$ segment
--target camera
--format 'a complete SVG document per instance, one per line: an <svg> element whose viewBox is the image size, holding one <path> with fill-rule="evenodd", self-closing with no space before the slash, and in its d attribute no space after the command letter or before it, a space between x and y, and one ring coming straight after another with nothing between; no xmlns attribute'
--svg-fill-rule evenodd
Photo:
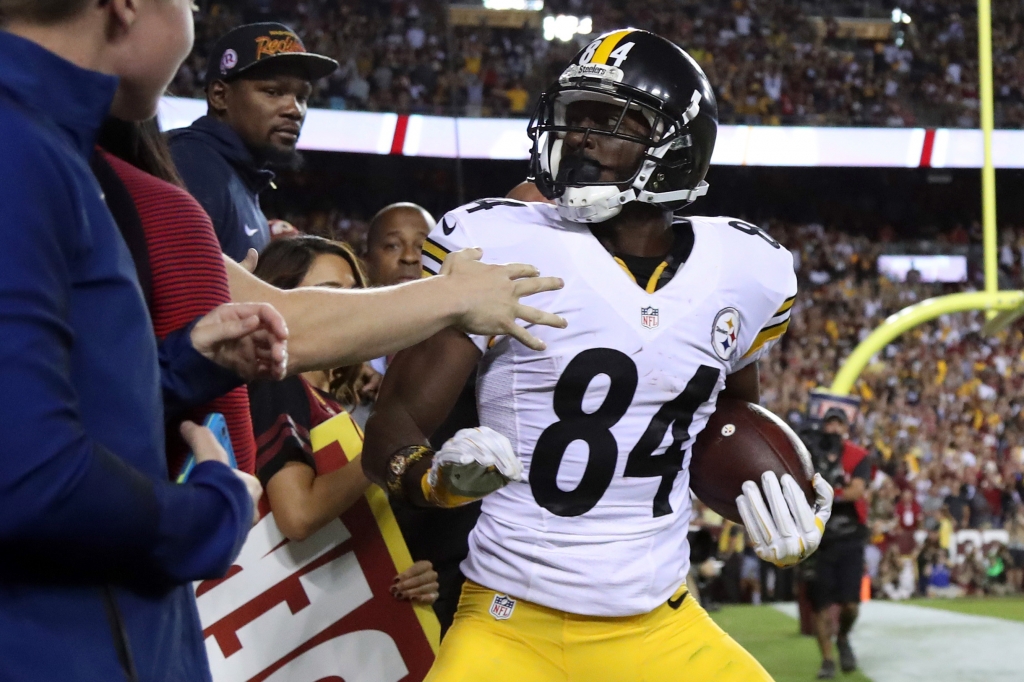
<svg viewBox="0 0 1024 682"><path fill-rule="evenodd" d="M801 429L798 434L810 453L815 472L820 474L833 488L845 485L845 473L842 462L843 444L842 436L824 431L817 425L810 425Z"/></svg>

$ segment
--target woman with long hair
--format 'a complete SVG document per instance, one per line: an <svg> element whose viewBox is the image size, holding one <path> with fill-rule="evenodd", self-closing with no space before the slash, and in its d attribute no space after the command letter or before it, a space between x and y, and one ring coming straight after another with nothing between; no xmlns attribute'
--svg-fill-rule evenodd
<svg viewBox="0 0 1024 682"><path fill-rule="evenodd" d="M254 274L279 289L288 290L304 286L323 286L346 289L364 289L370 286L369 279L359 258L348 244L303 235L276 241L260 257ZM360 404L365 366L361 363L345 367L305 372L302 376L315 387L330 394L342 405L354 407ZM334 256L343 260L345 265L333 258L320 258L320 256ZM316 284L303 284L304 280L316 281Z"/></svg>
<svg viewBox="0 0 1024 682"><path fill-rule="evenodd" d="M105 197L132 255L156 335L160 339L231 300L226 270L210 219L200 205L184 188L165 145L155 119L139 122L127 122L108 116L96 140L102 151L93 156L92 169L104 191ZM239 386L208 403L180 414L165 414L168 469L173 480L189 451L176 426L183 419L201 420L207 413L224 413L239 469L252 474L255 468L255 443L250 422L247 393L244 386Z"/></svg>
<svg viewBox="0 0 1024 682"><path fill-rule="evenodd" d="M350 463L328 473L319 474L309 435L315 427L345 411L343 404L357 404L362 365L310 372L280 381L262 381L249 384L249 399L257 445L257 476L264 486L278 529L293 542L305 539L349 509L367 490L371 483L363 474L358 452L346 452ZM285 290L307 287L366 288L367 280L359 260L348 245L313 236L301 236L273 241L260 257L254 274L268 283ZM420 561L397 577L390 591L397 598L431 605L438 597L437 575L429 561Z"/></svg>

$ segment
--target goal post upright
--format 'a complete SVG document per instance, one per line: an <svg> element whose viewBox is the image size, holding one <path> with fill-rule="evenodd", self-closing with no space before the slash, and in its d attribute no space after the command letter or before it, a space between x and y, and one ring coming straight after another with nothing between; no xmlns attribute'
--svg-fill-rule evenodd
<svg viewBox="0 0 1024 682"><path fill-rule="evenodd" d="M975 310L985 310L987 320L983 333L996 334L1024 315L1024 291L998 291L998 259L995 171L992 153L992 138L994 126L994 104L991 0L978 0L979 111L983 145L983 159L981 180L984 274L984 292L965 292L932 298L910 306L892 315L857 346L835 376L830 392L840 395L848 395L861 373L873 356L906 331L945 314Z"/></svg>
<svg viewBox="0 0 1024 682"><path fill-rule="evenodd" d="M979 105L980 121L983 143L983 159L981 183L982 187L982 218L985 292L993 293L998 290L996 199L995 173L992 151L992 137L994 125L994 91L993 80L991 0L978 0Z"/></svg>

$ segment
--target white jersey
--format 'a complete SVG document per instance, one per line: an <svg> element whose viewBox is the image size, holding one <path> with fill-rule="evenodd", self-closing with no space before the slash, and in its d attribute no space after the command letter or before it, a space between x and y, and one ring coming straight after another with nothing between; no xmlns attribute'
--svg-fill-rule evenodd
<svg viewBox="0 0 1024 682"><path fill-rule="evenodd" d="M507 436L523 463L528 482L514 483L484 498L482 514L469 539L470 552L461 569L468 578L488 588L552 608L583 615L624 616L649 612L667 599L684 583L689 567L688 531L691 514L688 467L691 444L708 420L727 375L757 360L786 329L796 289L792 255L758 228L730 218L689 218L695 238L690 256L666 285L648 294L584 226L561 219L552 205L487 199L447 213L424 244L424 274L437 274L446 253L471 246L482 247L486 263L533 263L542 274L563 278L563 290L534 295L526 303L567 318L566 330L533 325L529 330L547 344L547 351L534 352L509 337L473 339L483 353L478 371L477 398L481 423Z"/></svg>

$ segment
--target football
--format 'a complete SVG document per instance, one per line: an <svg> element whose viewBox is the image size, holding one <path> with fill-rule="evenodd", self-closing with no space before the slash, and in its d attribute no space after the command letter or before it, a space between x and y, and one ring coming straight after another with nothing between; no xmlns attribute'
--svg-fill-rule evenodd
<svg viewBox="0 0 1024 682"><path fill-rule="evenodd" d="M779 417L759 405L731 398L719 398L716 410L694 444L689 468L691 489L698 499L717 513L734 522L742 524L735 500L742 492L741 485L750 479L760 485L761 474L771 469L781 478L786 472L793 476L813 506L815 497L811 482L814 472L810 454L796 433Z"/></svg>

